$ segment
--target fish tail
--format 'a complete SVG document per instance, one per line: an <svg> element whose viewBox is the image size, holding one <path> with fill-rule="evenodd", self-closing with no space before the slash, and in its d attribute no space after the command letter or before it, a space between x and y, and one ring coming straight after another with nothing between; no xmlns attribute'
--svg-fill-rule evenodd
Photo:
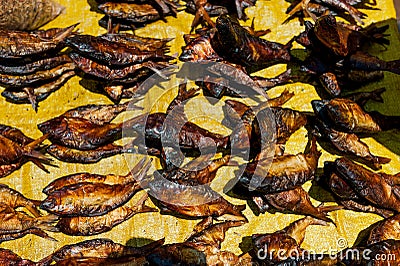
<svg viewBox="0 0 400 266"><path fill-rule="evenodd" d="M68 27L63 31L62 31L56 35L55 34L54 40L57 41L62 41L66 38L71 35L73 31L80 23L75 23L77 24L74 24Z"/></svg>
<svg viewBox="0 0 400 266"><path fill-rule="evenodd" d="M382 87L382 88L377 89L371 92L370 99L377 102L383 103L384 101L382 97L382 93L386 91L386 88Z"/></svg>
<svg viewBox="0 0 400 266"><path fill-rule="evenodd" d="M58 240L50 236L44 231L41 229L34 229L30 231L30 233L36 235L45 239L47 239L53 241L58 242Z"/></svg>
<svg viewBox="0 0 400 266"><path fill-rule="evenodd" d="M58 219L59 221L59 216L53 214L49 214L51 215L48 215L37 218L37 223L35 227L36 228L43 230L54 232L59 232L59 229L54 225L52 224L55 223Z"/></svg>

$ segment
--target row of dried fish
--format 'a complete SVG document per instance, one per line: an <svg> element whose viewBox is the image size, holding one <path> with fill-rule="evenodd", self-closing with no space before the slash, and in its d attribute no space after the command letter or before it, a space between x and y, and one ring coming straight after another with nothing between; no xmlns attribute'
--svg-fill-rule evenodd
<svg viewBox="0 0 400 266"><path fill-rule="evenodd" d="M59 52L65 47L65 39L74 34L75 25L65 28L55 28L47 30L39 30L30 32L10 30L0 30L0 37L1 41L0 54L1 61L0 68L0 85L6 89L1 93L8 101L19 103L30 103L37 112L38 102L47 98L50 94L58 89L70 78L75 75L75 65L67 55Z"/></svg>
<svg viewBox="0 0 400 266"><path fill-rule="evenodd" d="M98 36L83 35L75 35L66 39L66 44L74 51L69 54L78 69L82 72L85 79L97 81L95 85L101 88L107 95L111 99L115 102L119 102L122 98L132 98L137 92L139 86L142 82L155 73L162 75L160 70L168 67L173 57L166 55L169 50L168 43L171 39L146 38L131 34L119 34L110 33ZM91 84L87 81L81 81L81 84Z"/></svg>
<svg viewBox="0 0 400 266"><path fill-rule="evenodd" d="M109 1L99 0L95 1L100 4L96 7L106 15L99 22L100 26L110 29L116 26L122 30L134 30L134 29L159 20L166 20L166 17L171 16L176 17L178 10L180 6L178 2L173 0L158 0L154 1L134 0L123 0L119 1L113 0Z"/></svg>
<svg viewBox="0 0 400 266"><path fill-rule="evenodd" d="M45 231L58 232L57 227L53 224L58 220L58 216L54 215L49 215L43 216L38 209L41 202L36 200L32 200L27 198L17 191L12 189L5 185L0 184L0 242L8 241L23 237L28 234L33 234L50 240L57 241L48 235ZM17 210L17 208L23 208L29 211L29 214L23 211Z"/></svg>

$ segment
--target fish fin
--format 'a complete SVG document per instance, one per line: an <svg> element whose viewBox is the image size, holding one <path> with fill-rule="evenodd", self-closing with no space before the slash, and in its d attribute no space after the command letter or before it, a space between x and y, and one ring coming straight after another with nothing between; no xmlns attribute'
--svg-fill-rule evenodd
<svg viewBox="0 0 400 266"><path fill-rule="evenodd" d="M62 31L56 35L54 36L53 40L57 41L61 41L65 39L67 37L72 34L73 30L81 23L77 23L75 24L74 24L68 27L63 31Z"/></svg>
<svg viewBox="0 0 400 266"><path fill-rule="evenodd" d="M27 95L30 103L35 112L37 113L38 108L38 104L37 99L34 93L34 89L29 87L26 87L22 89Z"/></svg>
<svg viewBox="0 0 400 266"><path fill-rule="evenodd" d="M53 241L58 242L58 240L50 236L44 231L41 229L32 229L29 233L36 235L45 239L47 239ZM39 265L41 265L40 263Z"/></svg>
<svg viewBox="0 0 400 266"><path fill-rule="evenodd" d="M383 103L384 101L381 95L382 93L386 91L386 88L382 87L382 88L377 89L371 92L371 94L370 99L377 102Z"/></svg>

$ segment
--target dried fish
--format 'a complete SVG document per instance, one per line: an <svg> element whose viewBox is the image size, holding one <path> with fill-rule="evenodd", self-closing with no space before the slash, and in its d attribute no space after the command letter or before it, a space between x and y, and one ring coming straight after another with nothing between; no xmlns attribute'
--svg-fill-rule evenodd
<svg viewBox="0 0 400 266"><path fill-rule="evenodd" d="M332 191L338 203L345 208L350 210L364 212L368 212L377 214L384 217L389 217L393 215L393 211L381 208L377 206L366 200L361 196L342 178L336 173L335 166L332 162L325 162L324 167L324 174L328 188Z"/></svg>
<svg viewBox="0 0 400 266"><path fill-rule="evenodd" d="M36 55L50 51L61 47L65 39L72 34L77 24L66 28L55 28L47 30L40 30L32 32L14 31L0 30L0 58L10 59L21 58Z"/></svg>
<svg viewBox="0 0 400 266"><path fill-rule="evenodd" d="M72 163L80 163L84 164L89 163L95 163L99 161L104 158L105 158L119 154L126 153L134 153L138 151L132 147L125 147L118 145L112 144L107 144L94 149L88 150L81 150L69 148L61 145L53 144L49 146L46 150L49 154L61 161Z"/></svg>
<svg viewBox="0 0 400 266"><path fill-rule="evenodd" d="M38 82L41 82L59 77L65 73L73 71L75 68L75 63L65 63L67 64L59 65L52 69L48 70L38 71L32 74L24 75L19 75L17 76L5 74L0 74L0 84L4 86L21 87L26 87Z"/></svg>
<svg viewBox="0 0 400 266"><path fill-rule="evenodd" d="M213 223L211 218L206 218L195 226L192 234L183 242L164 245L156 249L150 254L146 258L151 265L155 264L160 265L232 265L243 265L243 259L230 252L221 250L221 244L224 240L226 231L231 228L243 225L245 222L237 221L231 221L214 224Z"/></svg>
<svg viewBox="0 0 400 266"><path fill-rule="evenodd" d="M248 221L242 213L246 206L244 205L233 205L216 192L211 189L209 185L193 186L174 183L163 178L158 178L149 182L149 186L150 190L149 194L155 197L163 208L162 211L176 213L188 217L193 217L198 218L211 216L232 221ZM175 196L179 194L179 198Z"/></svg>
<svg viewBox="0 0 400 266"><path fill-rule="evenodd" d="M0 184L0 202L1 204L5 204L11 207L12 208L23 207L25 208L36 217L40 217L41 215L38 209L38 205L39 206L41 202L36 200L32 200L27 198L19 192L3 184Z"/></svg>
<svg viewBox="0 0 400 266"><path fill-rule="evenodd" d="M64 54L53 57L47 58L36 60L38 61L29 62L22 64L12 64L12 62L8 62L5 64L0 65L0 73L8 75L25 75L32 74L39 71L49 70L54 68L60 65L71 62L71 60L68 55Z"/></svg>
<svg viewBox="0 0 400 266"><path fill-rule="evenodd" d="M372 133L382 131L381 127L374 119L371 115L366 112L356 103L348 99L338 98L330 100L314 100L311 102L315 113L324 121L326 122L328 126L341 131L352 133Z"/></svg>
<svg viewBox="0 0 400 266"><path fill-rule="evenodd" d="M287 63L292 59L289 53L289 49L291 46L291 42L285 45L278 43L265 40L251 34L238 23L226 15L221 15L216 22L217 33L211 43L215 51L226 60L244 66L249 73L254 72L278 63Z"/></svg>
<svg viewBox="0 0 400 266"><path fill-rule="evenodd" d="M284 155L275 157L270 165L268 163L268 168L266 169L262 162L256 160L247 164L245 171L239 179L239 184L247 188L253 189L258 192L267 194L290 190L302 185L307 181L313 179L318 164L318 160L321 154L317 149L316 141L313 139L310 150L306 153L300 153L296 155ZM257 187L251 187L253 178L258 180Z"/></svg>
<svg viewBox="0 0 400 266"><path fill-rule="evenodd" d="M356 134L343 132L330 128L323 122L319 122L317 128L318 126L318 131L323 137L327 138L330 142L336 148L340 151L348 154L357 156L372 164L373 167L379 169L381 168L381 164L387 164L392 160L389 158L373 155L370 151L368 145L362 142Z"/></svg>
<svg viewBox="0 0 400 266"><path fill-rule="evenodd" d="M129 200L139 191L143 189L144 182L146 181L148 167L144 166L145 171L140 172L134 180L123 184L118 184L94 183L86 181L65 186L48 194L46 199L41 203L40 207L48 212L65 216L89 216L89 217L102 215L119 207L126 203Z"/></svg>
<svg viewBox="0 0 400 266"><path fill-rule="evenodd" d="M332 220L326 216L328 212L334 211L344 208L340 206L320 206L316 207L312 205L310 198L307 192L301 187L298 187L291 190L279 192L279 193L264 194L260 196L253 197L253 200L259 208L261 212L264 212L271 209L275 209L279 211L288 211L292 212L296 214L308 215L327 222L332 222Z"/></svg>
<svg viewBox="0 0 400 266"><path fill-rule="evenodd" d="M63 187L81 183L84 182L99 183L112 185L117 184L125 184L130 182L134 182L138 176L140 177L142 173L146 173L151 165L149 162L146 162L146 158L143 158L131 169L127 175L123 176L110 174L108 175L103 175L87 173L78 173L65 176L56 179L49 183L42 191L44 194L48 195L54 192L63 188Z"/></svg>
<svg viewBox="0 0 400 266"><path fill-rule="evenodd" d="M176 14L176 10L175 6L167 6L166 10L162 10L161 12L150 4L143 3L145 4L115 2L108 2L97 6L102 11L108 16L112 18L121 19L128 21L131 23L149 23L158 20L162 19L167 16L173 16Z"/></svg>
<svg viewBox="0 0 400 266"><path fill-rule="evenodd" d="M157 212L157 209L146 206L145 203L147 196L146 194L143 198L132 207L122 206L115 209L105 214L100 216L90 217L61 217L56 226L65 234L70 235L79 236L77 235L85 236L94 235L102 233L109 231L114 227L123 222L129 219L135 215L139 213L152 212Z"/></svg>
<svg viewBox="0 0 400 266"><path fill-rule="evenodd" d="M3 177L8 175L20 167L27 161L31 161L44 171L47 171L42 164L43 163L49 162L49 159L42 154L37 150L39 145L49 136L45 135L36 140L32 140L24 135L21 131L12 128L8 126L3 126L2 134L0 136L0 176Z"/></svg>
<svg viewBox="0 0 400 266"><path fill-rule="evenodd" d="M170 38L162 39L147 37L142 37L137 35L125 33L108 33L100 36L100 38L108 41L113 42L121 43L132 49L138 49L142 51L146 51L150 52L151 51L162 50L165 52L169 52L169 48L168 43L174 39Z"/></svg>
<svg viewBox="0 0 400 266"><path fill-rule="evenodd" d="M7 99L16 103L30 103L36 112L38 108L38 102L45 100L49 95L63 86L71 77L75 76L75 71L67 71L55 80L44 84L36 87L12 88L7 88L0 94Z"/></svg>
<svg viewBox="0 0 400 266"><path fill-rule="evenodd" d="M344 157L335 160L334 164L336 172L356 193L369 202L378 207L391 210L398 212L400 208L398 203L400 199L397 186L398 180L398 175L390 175L383 173L375 173L359 165Z"/></svg>
<svg viewBox="0 0 400 266"><path fill-rule="evenodd" d="M400 240L400 233L399 235L400 229L400 214L396 214L374 224L368 236L367 243L367 245L374 244L383 241L391 239L398 240Z"/></svg>
<svg viewBox="0 0 400 266"><path fill-rule="evenodd" d="M86 57L91 58L106 65L125 66L133 64L142 63L149 60L156 61L168 61L173 59L173 57L165 55L165 51L162 49L151 51L143 51L131 45L124 44L123 42L112 42L100 37L88 35L75 35L66 39L65 42L73 49L80 54Z"/></svg>
<svg viewBox="0 0 400 266"><path fill-rule="evenodd" d="M127 110L130 102L118 105L89 105L76 108L68 111L57 117L41 123L37 126L40 130L49 136L49 140L53 143L75 149L86 150L92 150L111 143L115 140L121 137L123 127L130 128L143 118L139 116L117 124L110 123L118 114Z"/></svg>
<svg viewBox="0 0 400 266"><path fill-rule="evenodd" d="M53 20L63 12L65 8L59 4L51 0L21 0L17 1L9 0L2 0L0 3L0 28L4 29L13 30L35 30Z"/></svg>
<svg viewBox="0 0 400 266"><path fill-rule="evenodd" d="M164 243L164 239L161 239L141 247L134 247L126 246L116 243L108 239L101 238L97 239L88 240L74 244L66 245L38 262L41 265L51 265L52 262L56 262L72 259L111 259L116 259L139 258L145 256Z"/></svg>
<svg viewBox="0 0 400 266"><path fill-rule="evenodd" d="M28 234L34 234L47 239L51 240L56 241L55 239L47 235L47 234L44 230L55 232L59 230L52 224L58 220L58 216L52 215L43 216L39 217L32 217L23 212L17 211L11 207L4 203L0 203L0 219L2 222L0 226L0 242L12 240L23 237Z"/></svg>
<svg viewBox="0 0 400 266"><path fill-rule="evenodd" d="M83 57L76 53L71 53L70 56L73 60L77 67L85 73L102 79L109 80L115 80L122 79L129 75L133 75L139 70L143 68L147 68L151 70L156 73L161 73L160 70L170 65L166 62L156 62L148 61L141 63L135 64L122 68L112 68L106 65L100 64L90 59Z"/></svg>
<svg viewBox="0 0 400 266"><path fill-rule="evenodd" d="M296 258L301 259L304 252L308 252L300 247L304 240L307 227L311 225L328 225L324 221L308 216L292 223L285 228L276 232L267 234L252 234L252 241L255 249L250 253L257 262L262 263L270 263L274 265L287 259L292 258Z"/></svg>

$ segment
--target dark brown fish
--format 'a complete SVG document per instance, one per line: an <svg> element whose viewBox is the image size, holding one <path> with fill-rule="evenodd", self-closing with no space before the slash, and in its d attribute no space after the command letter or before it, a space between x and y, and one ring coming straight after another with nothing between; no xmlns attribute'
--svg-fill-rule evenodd
<svg viewBox="0 0 400 266"><path fill-rule="evenodd" d="M315 138L312 142L310 150L306 153L300 153L296 155L284 155L275 157L270 165L268 163L268 168L264 170L265 166L257 160L247 164L245 171L239 180L239 184L245 187L261 193L275 193L290 190L302 185L307 181L313 179L321 152L317 150Z"/></svg>
<svg viewBox="0 0 400 266"><path fill-rule="evenodd" d="M151 60L154 61L165 61L172 60L173 57L165 55L165 51L162 49L151 51L141 51L140 49L127 45L122 42L112 42L100 37L88 35L74 35L65 40L66 44L70 46L75 51L84 56L95 60L101 62L106 65L125 66L140 63Z"/></svg>
<svg viewBox="0 0 400 266"><path fill-rule="evenodd" d="M155 249L160 246L164 243L164 239L160 239L149 244L141 247L135 247L125 246L114 242L108 239L101 238L99 239L88 240L74 244L66 245L56 251L52 254L46 257L39 262L40 265L51 265L52 262L57 262L70 259L91 259L89 258L98 259L120 259L137 257L141 257L145 256L149 254Z"/></svg>
<svg viewBox="0 0 400 266"><path fill-rule="evenodd" d="M363 142L360 139L356 134L343 132L330 128L322 122L320 122L318 127L319 131L317 132L321 133L324 138L328 139L333 146L340 151L350 155L354 155L363 159L367 162L371 163L373 167L377 169L382 169L381 164L387 164L392 160L389 158L373 155L370 151L368 146Z"/></svg>
<svg viewBox="0 0 400 266"><path fill-rule="evenodd" d="M47 52L56 49L61 46L65 39L73 33L73 31L77 25L73 25L66 28L55 28L44 31L43 30L31 32L15 31L0 30L0 57L8 59L21 58L25 57L39 54Z"/></svg>
<svg viewBox="0 0 400 266"><path fill-rule="evenodd" d="M305 237L307 227L311 225L328 225L324 221L308 216L290 224L290 225L283 229L273 233L265 234L253 234L252 239L254 250L250 253L256 261L267 263L276 264L292 257L300 258L305 251L300 247Z"/></svg>
<svg viewBox="0 0 400 266"><path fill-rule="evenodd" d="M8 175L20 167L27 161L31 161L35 163L38 167L47 172L42 164L50 160L38 151L39 145L49 136L45 135L36 140L32 140L24 135L20 130L11 128L7 126L3 126L3 132L0 136L0 176L3 177Z"/></svg>
<svg viewBox="0 0 400 266"><path fill-rule="evenodd" d="M73 71L75 68L75 63L67 63L65 64L59 65L49 70L45 70L36 72L32 74L24 75L18 75L0 74L0 83L4 86L21 87L25 87L30 86L35 83L42 82L53 79L59 77L65 73Z"/></svg>
<svg viewBox="0 0 400 266"><path fill-rule="evenodd" d="M8 62L5 64L0 65L0 73L8 75L25 75L32 74L39 71L50 70L57 66L67 63L72 62L68 55L64 54L53 57L47 58L36 60L38 61L29 62L22 64L12 64L12 62Z"/></svg>
<svg viewBox="0 0 400 266"><path fill-rule="evenodd" d="M290 44L285 45L278 43L265 40L251 34L238 23L226 15L221 15L216 22L217 33L211 43L216 52L226 60L244 66L249 73L251 73L278 63L288 63L291 59L289 52Z"/></svg>
<svg viewBox="0 0 400 266"><path fill-rule="evenodd" d="M229 154L221 158L213 160L209 160L209 156L203 156L206 158L199 157L187 164L182 168L176 167L173 169L162 172L163 177L171 181L178 183L182 183L188 185L190 184L194 186L197 185L210 184L215 177L218 169L225 165L229 165L231 157Z"/></svg>
<svg viewBox="0 0 400 266"><path fill-rule="evenodd" d="M32 87L31 86L22 88L7 88L0 94L8 100L12 102L19 103L30 103L36 112L38 108L38 102L45 100L50 94L59 89L72 77L75 76L75 71L67 71L55 80L49 82L42 85L39 85Z"/></svg>
<svg viewBox="0 0 400 266"><path fill-rule="evenodd" d="M61 161L72 163L80 163L84 164L91 163L95 163L99 161L104 158L105 158L119 154L126 153L134 153L138 151L132 147L125 147L118 145L112 144L107 144L94 149L88 150L81 150L69 148L61 145L53 144L46 149L47 153Z"/></svg>
<svg viewBox="0 0 400 266"><path fill-rule="evenodd" d="M107 15L112 18L120 19L128 21L131 23L149 23L154 21L159 20L166 16L176 15L176 10L173 8L169 8L165 11L160 14L158 9L149 4L126 3L118 2L120 3L112 2L108 2L97 6L102 11Z"/></svg>
<svg viewBox="0 0 400 266"><path fill-rule="evenodd" d="M87 181L82 182L65 186L48 194L46 199L41 203L40 207L47 211L58 215L69 216L89 216L89 217L102 215L121 206L131 199L137 192L143 189L143 182L146 182L147 172L148 168L144 167L145 171L140 172L136 179L123 184L107 184L98 182L94 183Z"/></svg>
<svg viewBox="0 0 400 266"><path fill-rule="evenodd" d="M41 123L37 126L40 130L49 136L49 140L53 143L75 149L86 150L92 150L111 143L115 140L121 137L122 131L124 127L130 128L138 122L143 117L133 118L117 124L109 123L119 114L127 110L130 102L118 105L89 105L76 108L68 111L57 117Z"/></svg>
<svg viewBox="0 0 400 266"><path fill-rule="evenodd" d="M21 0L17 1L9 0L1 0L0 3L0 28L4 29L13 30L23 30L28 31L35 30L53 20L63 12L65 8L59 4L51 0Z"/></svg>
<svg viewBox="0 0 400 266"><path fill-rule="evenodd" d="M94 235L102 233L109 231L114 227L123 222L129 219L135 215L139 213L152 212L157 212L157 209L152 208L145 205L145 202L147 198L147 194L143 198L136 203L134 207L122 206L117 208L101 216L89 217L77 216L79 217L62 217L58 222L56 226L65 234L69 235L78 236L85 236Z"/></svg>
<svg viewBox="0 0 400 266"><path fill-rule="evenodd" d="M146 158L143 158L131 169L127 175L123 176L110 174L106 175L93 174L89 173L78 173L65 176L56 179L49 183L42 191L44 194L48 195L54 192L63 188L63 187L78 184L84 182L99 183L112 185L117 184L124 184L135 181L137 179L144 173L146 173L151 166L151 163L148 162Z"/></svg>
<svg viewBox="0 0 400 266"><path fill-rule="evenodd" d="M330 126L337 130L352 133L372 133L382 131L381 126L377 122L370 114L366 112L356 103L348 99L340 98L336 98L331 100L314 100L311 102L315 113L324 121Z"/></svg>
<svg viewBox="0 0 400 266"><path fill-rule="evenodd" d="M246 206L244 205L233 205L216 192L211 189L209 185L193 186L174 183L165 179L157 178L149 183L150 190L149 194L158 200L160 204L164 207L163 211L167 211L189 217L201 218L211 216L232 221L248 221L242 213ZM179 198L175 196L179 194Z"/></svg>
<svg viewBox="0 0 400 266"><path fill-rule="evenodd" d="M333 192L336 199L338 203L346 209L355 211L364 212L374 213L386 218L392 216L394 212L377 206L366 200L361 196L344 180L335 172L335 165L331 162L325 162L324 167L324 174L328 188Z"/></svg>
<svg viewBox="0 0 400 266"><path fill-rule="evenodd" d="M340 206L320 206L316 207L312 205L310 198L307 192L301 187L297 187L297 188L290 190L277 193L266 194L259 196L253 197L253 200L256 204L262 213L270 209L274 210L275 209L282 212L289 211L295 213L295 214L308 215L327 222L332 222L332 220L327 217L327 213L333 211L338 210L344 208Z"/></svg>
<svg viewBox="0 0 400 266"><path fill-rule="evenodd" d="M13 265L22 266L34 266L35 264L34 262L29 260L23 259L21 257L14 253L10 250L2 248L0 248L0 264L6 266L15 266Z"/></svg>
<svg viewBox="0 0 400 266"><path fill-rule="evenodd" d="M383 173L375 173L355 163L345 157L335 160L334 166L337 173L356 193L374 205L386 209L393 210L397 212L400 210L399 203L400 199L397 185L399 182L398 175L390 175Z"/></svg>
<svg viewBox="0 0 400 266"><path fill-rule="evenodd" d="M198 223L195 227L192 233L184 242L164 245L158 248L151 253L146 258L151 265L193 265L244 265L241 258L230 252L221 250L221 243L224 241L226 232L229 228L240 226L245 223L241 221L231 221L213 224L212 218L209 217Z"/></svg>
<svg viewBox="0 0 400 266"><path fill-rule="evenodd" d="M138 49L141 51L149 51L147 52L161 50L165 52L169 52L169 47L168 43L173 39L171 38L162 39L147 37L142 37L134 34L122 33L108 33L100 36L100 38L108 41L113 42L121 43L132 49Z"/></svg>
<svg viewBox="0 0 400 266"><path fill-rule="evenodd" d="M78 68L85 73L102 79L109 80L115 80L122 79L129 75L133 75L139 70L143 68L151 69L155 73L161 73L160 70L170 65L166 62L156 62L148 61L141 63L135 64L122 68L114 68L98 63L97 62L79 55L78 53L71 53L70 56Z"/></svg>

